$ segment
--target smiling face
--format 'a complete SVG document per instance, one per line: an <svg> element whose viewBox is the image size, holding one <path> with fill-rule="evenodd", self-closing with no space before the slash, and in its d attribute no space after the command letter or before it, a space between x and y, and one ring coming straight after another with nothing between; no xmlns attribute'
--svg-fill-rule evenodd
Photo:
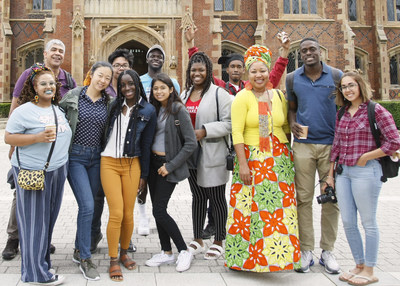
<svg viewBox="0 0 400 286"><path fill-rule="evenodd" d="M128 104L135 101L135 97L136 87L134 81L130 75L128 74L124 74L121 78L121 92L123 96L125 96L126 99Z"/></svg>
<svg viewBox="0 0 400 286"><path fill-rule="evenodd" d="M161 105L165 107L167 105L168 99L173 91L173 90L172 86L170 89L164 82L157 80L153 85L153 94L155 99L161 103Z"/></svg>
<svg viewBox="0 0 400 286"><path fill-rule="evenodd" d="M164 63L164 59L163 55L161 51L157 49L151 51L148 56L146 60L148 64L149 67L154 70L160 70L162 67Z"/></svg>
<svg viewBox="0 0 400 286"><path fill-rule="evenodd" d="M112 64L113 68L113 76L115 80L117 80L121 72L130 69L129 62L126 58L122 57L116 57Z"/></svg>
<svg viewBox="0 0 400 286"><path fill-rule="evenodd" d="M47 66L52 69L58 69L61 65L63 63L65 52L62 46L55 44L53 45L52 45L48 51L44 51L43 56L44 54L44 61L46 65Z"/></svg>
<svg viewBox="0 0 400 286"><path fill-rule="evenodd" d="M360 95L360 88L358 84L353 78L349 76L346 76L342 78L340 86L341 91L345 99L351 102L352 105L358 105L362 103L362 99Z"/></svg>
<svg viewBox="0 0 400 286"><path fill-rule="evenodd" d="M92 87L99 92L107 88L112 78L112 70L108 67L99 67L93 72L90 86Z"/></svg>
<svg viewBox="0 0 400 286"><path fill-rule="evenodd" d="M231 61L226 69L226 71L229 76L229 81L233 82L234 83L238 83L241 79L245 71L244 64L242 61L238 60L235 60Z"/></svg>
<svg viewBox="0 0 400 286"><path fill-rule="evenodd" d="M55 96L56 90L56 81L52 73L48 72L44 72L39 75L37 75L34 79L34 89L39 98L39 102L42 103L51 103L52 98Z"/></svg>
<svg viewBox="0 0 400 286"><path fill-rule="evenodd" d="M302 60L304 64L308 66L312 66L316 65L320 63L321 52L318 43L315 42L310 40L307 40L300 44L300 55Z"/></svg>
<svg viewBox="0 0 400 286"><path fill-rule="evenodd" d="M190 70L190 75L191 81L192 81L194 86L201 87L205 83L207 75L206 65L202 63L193 63L193 64Z"/></svg>
<svg viewBox="0 0 400 286"><path fill-rule="evenodd" d="M250 66L248 74L249 81L253 87L254 91L258 92L262 92L265 91L267 83L269 82L269 71L267 67L263 62L257 61Z"/></svg>

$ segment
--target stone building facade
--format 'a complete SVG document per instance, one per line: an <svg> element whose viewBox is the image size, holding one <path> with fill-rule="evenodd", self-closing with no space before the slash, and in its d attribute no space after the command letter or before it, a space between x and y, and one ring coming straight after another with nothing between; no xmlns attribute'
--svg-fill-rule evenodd
<svg viewBox="0 0 400 286"><path fill-rule="evenodd" d="M185 72L188 60L186 44L183 35L183 29L188 25L196 25L197 29L195 44L212 58L214 64L214 74L221 76L222 68L216 63L219 55L234 52L243 53L247 47L255 43L267 45L273 52L273 61L279 56L279 43L275 36L282 30L289 34L292 42L288 72L301 65L298 55L299 43L303 37L313 37L318 39L321 45L323 59L329 64L343 70L357 68L363 71L375 91L375 98L391 99L400 98L400 6L396 0L334 0L330 1L316 0L124 0L0 0L0 56L0 101L7 102L17 79L23 70L35 62L43 60L43 45L52 38L62 39L66 46L66 53L63 68L70 71L79 84L92 63L98 60L106 60L108 55L117 48L122 47L132 50L135 56L134 68L141 74L146 73L145 53L154 44L160 44L165 50L167 56L163 70L172 77L177 78L183 89L185 84ZM284 79L280 86L284 90Z"/></svg>

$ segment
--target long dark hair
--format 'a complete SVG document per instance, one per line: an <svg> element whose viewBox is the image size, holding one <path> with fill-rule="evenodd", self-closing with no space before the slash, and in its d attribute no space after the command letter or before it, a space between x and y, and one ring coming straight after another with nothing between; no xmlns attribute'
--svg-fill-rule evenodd
<svg viewBox="0 0 400 286"><path fill-rule="evenodd" d="M197 52L190 58L188 66L186 72L185 95L185 99L188 95L189 88L190 89L193 85L193 83L190 76L190 72L193 64L196 63L200 63L205 65L206 67L206 79L205 81L203 90L201 94L201 97L207 92L212 83L214 83L213 78L212 72L213 68L213 65L209 57L203 52Z"/></svg>
<svg viewBox="0 0 400 286"><path fill-rule="evenodd" d="M119 76L117 82L117 96L113 105L110 112L111 115L109 119L114 115L118 115L116 120L117 124L116 129L116 153L119 149L121 136L121 127L120 116L125 98L121 90L121 83L123 75L129 75L134 82L135 86L135 105L130 115L129 115L131 119L136 119L138 115L138 104L142 98L142 100L147 101L146 95L142 84L139 76L137 72L133 70L124 70ZM137 122L134 125L134 132L133 145L136 141L136 134Z"/></svg>
<svg viewBox="0 0 400 286"><path fill-rule="evenodd" d="M163 73L158 73L153 79L151 83L150 103L156 108L157 116L159 113L159 111L161 107L161 102L160 102L156 99L155 98L153 92L153 87L156 81L160 81L167 85L169 89L173 88L173 90L169 97L167 101L167 105L165 109L165 113L164 118L165 118L171 114L175 114L179 111L180 107L174 112L173 113L172 107L174 102L178 102L182 104L183 106L183 104L174 86L172 81L168 75Z"/></svg>
<svg viewBox="0 0 400 286"><path fill-rule="evenodd" d="M112 65L107 62L103 61L98 61L91 67L89 75L89 80L87 77L85 80L88 86L89 86L91 82L91 78L92 78L94 73L98 68L102 67L106 67L110 68L111 72L111 79L110 83L111 83L113 75L113 70ZM110 100L110 96L106 91L105 89L101 91L101 95L105 98L105 103L107 104Z"/></svg>

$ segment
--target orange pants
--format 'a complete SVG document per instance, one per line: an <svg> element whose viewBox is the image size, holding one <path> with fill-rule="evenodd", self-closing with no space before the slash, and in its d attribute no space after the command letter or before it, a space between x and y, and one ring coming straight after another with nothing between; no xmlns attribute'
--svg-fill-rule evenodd
<svg viewBox="0 0 400 286"><path fill-rule="evenodd" d="M110 257L118 257L118 244L120 243L122 249L128 249L134 226L133 219L133 212L140 180L140 165L139 158L122 158L102 157L100 171L102 184L109 208L109 220L107 228L107 238Z"/></svg>

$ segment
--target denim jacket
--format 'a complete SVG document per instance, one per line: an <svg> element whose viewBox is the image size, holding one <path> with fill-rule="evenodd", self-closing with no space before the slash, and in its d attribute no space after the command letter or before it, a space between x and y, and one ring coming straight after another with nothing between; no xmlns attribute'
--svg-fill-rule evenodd
<svg viewBox="0 0 400 286"><path fill-rule="evenodd" d="M141 178L146 179L149 173L151 147L157 123L157 117L155 107L142 99L138 104L138 110L136 118L130 117L126 134L123 153L123 157L139 157L141 168ZM117 119L121 112L121 108L119 107L114 108L118 101L114 101L112 104L105 129L105 135L104 144L101 148L104 150L110 138L114 125L115 120ZM136 139L135 136L135 124L137 124L136 129Z"/></svg>

